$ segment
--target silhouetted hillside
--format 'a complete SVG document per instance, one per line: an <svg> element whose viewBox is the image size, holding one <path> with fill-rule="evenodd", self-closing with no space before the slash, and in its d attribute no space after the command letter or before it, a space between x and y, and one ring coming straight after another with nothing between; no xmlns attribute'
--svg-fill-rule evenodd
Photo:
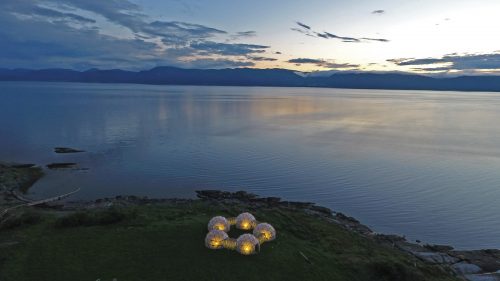
<svg viewBox="0 0 500 281"><path fill-rule="evenodd" d="M270 86L351 88L368 89L395 89L438 90L481 91L500 91L500 76L466 76L451 78L436 78L417 75L388 73L384 74L376 73L338 73L324 77L309 77L300 75L291 70L279 69L255 69L247 68L225 69L185 69L173 67L157 67L149 70L135 72L116 69L106 70L91 69L83 72L66 69L47 69L39 70L17 69L0 69L0 81L51 81L74 82L113 83L130 83L172 85L209 85L232 86Z"/></svg>

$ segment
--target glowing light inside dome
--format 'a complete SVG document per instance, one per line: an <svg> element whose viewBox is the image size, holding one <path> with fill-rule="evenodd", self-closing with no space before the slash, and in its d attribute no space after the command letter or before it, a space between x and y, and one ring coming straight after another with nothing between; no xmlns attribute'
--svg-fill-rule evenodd
<svg viewBox="0 0 500 281"><path fill-rule="evenodd" d="M205 246L211 249L220 249L224 248L223 241L227 239L228 237L227 233L224 232L220 230L211 230L207 235L205 239Z"/></svg>
<svg viewBox="0 0 500 281"><path fill-rule="evenodd" d="M246 255L250 255L255 254L260 251L260 247L263 243L271 241L276 238L276 231L269 223L259 223L251 213L243 213L235 217L226 218L221 216L215 217L211 219L208 225L209 232L205 239L205 244L208 249L223 249L235 250L241 254ZM231 225L235 225L238 229L245 230L253 230L253 234L244 234L236 239L228 237L227 233L230 229Z"/></svg>
<svg viewBox="0 0 500 281"><path fill-rule="evenodd" d="M259 223L255 228L253 232L254 236L258 237L262 242L265 242L274 240L276 236L276 232L275 230L270 224L266 223Z"/></svg>
<svg viewBox="0 0 500 281"><path fill-rule="evenodd" d="M256 220L254 216L252 214L248 213L243 213L239 215L238 215L236 219L236 227L239 229L245 230L249 230L253 228L256 224Z"/></svg>
<svg viewBox="0 0 500 281"><path fill-rule="evenodd" d="M259 245L259 241L254 235L250 234L244 234L237 238L237 251L244 255L250 255L255 253L257 248Z"/></svg>
<svg viewBox="0 0 500 281"><path fill-rule="evenodd" d="M230 230L230 225L229 221L225 218L221 216L216 216L209 221L208 225L208 229L209 231L214 230L218 230L222 231L227 232Z"/></svg>

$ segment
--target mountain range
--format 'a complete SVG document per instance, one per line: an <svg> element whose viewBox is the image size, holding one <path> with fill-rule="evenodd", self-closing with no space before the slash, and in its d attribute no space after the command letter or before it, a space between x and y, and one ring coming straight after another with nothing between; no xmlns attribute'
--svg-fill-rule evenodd
<svg viewBox="0 0 500 281"><path fill-rule="evenodd" d="M79 71L67 69L44 69L40 70L18 69L0 69L0 81L41 81L64 82L105 83L127 83L169 85L207 85L230 86L270 86L293 87L315 87L338 88L367 89L432 90L477 91L500 91L500 76L467 76L439 78L419 75L398 73L374 73L366 72L350 73L340 72L325 76L317 75L308 75L285 69L254 69L250 68L218 69L187 69L165 66L142 71L129 71L117 69L107 70L92 69L85 71Z"/></svg>

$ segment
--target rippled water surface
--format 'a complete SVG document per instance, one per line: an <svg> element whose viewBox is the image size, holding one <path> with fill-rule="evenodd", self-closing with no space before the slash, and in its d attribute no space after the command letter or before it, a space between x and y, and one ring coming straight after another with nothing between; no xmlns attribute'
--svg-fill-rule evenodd
<svg viewBox="0 0 500 281"><path fill-rule="evenodd" d="M146 195L152 197L194 197L194 189L246 190L266 196L278 196L291 200L312 201L353 216L380 232L405 234L408 238L434 243L451 244L460 248L500 248L500 93L362 90L294 88L162 86L99 84L1 82L0 87L0 160L44 164L55 162L74 162L89 170L67 171L47 171L47 176L33 187L30 196L40 198L69 191L77 187L83 188L74 198L89 199L125 194ZM84 149L87 153L63 155L52 153L55 146L66 146Z"/></svg>

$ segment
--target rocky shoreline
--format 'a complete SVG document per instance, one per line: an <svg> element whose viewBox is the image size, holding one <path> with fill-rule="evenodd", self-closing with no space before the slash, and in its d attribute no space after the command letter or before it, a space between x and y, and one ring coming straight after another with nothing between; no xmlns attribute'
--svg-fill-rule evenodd
<svg viewBox="0 0 500 281"><path fill-rule="evenodd" d="M493 249L464 251L454 250L452 246L438 245L425 245L408 241L403 236L381 234L375 232L355 219L342 213L333 211L326 207L318 206L313 203L284 201L277 197L261 197L244 191L230 192L215 190L196 191L198 199L154 199L145 197L129 196L118 196L114 198L105 198L92 201L60 201L43 204L37 207L59 212L67 212L108 208L112 206L133 206L157 204L179 204L198 200L209 201L222 207L240 204L251 210L262 208L290 209L304 212L312 216L318 217L327 223L333 223L387 247L393 248L415 257L426 263L441 266L446 270L465 280L478 281L500 281L500 250ZM41 168L28 165L0 164L0 211L13 205L25 202L25 198L19 195L19 191L36 182L43 174Z"/></svg>
<svg viewBox="0 0 500 281"><path fill-rule="evenodd" d="M349 230L376 241L381 244L398 249L416 257L421 260L428 263L442 265L448 267L459 276L466 278L468 280L479 281L500 280L500 250L491 249L485 250L463 251L455 251L452 246L436 245L423 245L407 241L405 237L394 235L387 235L374 232L368 227L364 225L357 220L342 213L333 211L326 207L318 206L313 203L283 201L275 197L261 198L256 195L242 191L234 193L214 190L206 190L204 191L197 191L197 195L200 199L228 203L235 201L243 202L256 208L261 207L282 207L302 210L313 215L318 216L329 222L337 224Z"/></svg>

